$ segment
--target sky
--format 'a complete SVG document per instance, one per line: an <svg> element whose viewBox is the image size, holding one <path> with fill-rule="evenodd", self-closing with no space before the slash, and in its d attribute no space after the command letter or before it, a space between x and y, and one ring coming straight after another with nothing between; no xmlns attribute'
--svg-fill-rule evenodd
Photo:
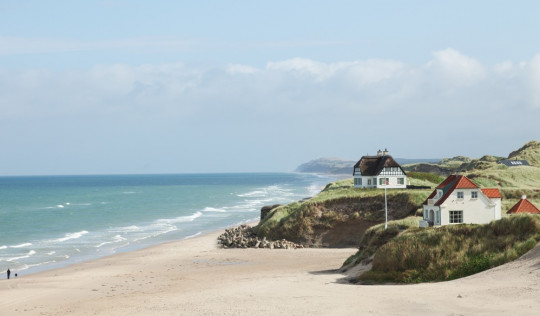
<svg viewBox="0 0 540 316"><path fill-rule="evenodd" d="M540 140L540 1L320 1L314 0L280 1L145 1L129 0L60 1L0 0L0 175L36 175L293 171L299 164L324 156L355 160L386 147L395 158L441 158L461 155L477 158L485 154L504 156L531 140Z"/></svg>

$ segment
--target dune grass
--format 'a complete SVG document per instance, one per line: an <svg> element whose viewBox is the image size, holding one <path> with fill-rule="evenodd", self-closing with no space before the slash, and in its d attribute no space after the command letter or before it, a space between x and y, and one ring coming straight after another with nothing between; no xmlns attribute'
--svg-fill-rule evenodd
<svg viewBox="0 0 540 316"><path fill-rule="evenodd" d="M470 275L500 265L518 258L536 245L540 239L540 216L530 215L517 215L508 217L483 225L474 225L464 224L422 229L416 228L411 228L386 242L375 251L371 270L366 272L359 277L358 281L364 283L413 283L450 280ZM378 238L384 241L387 237L379 233Z"/></svg>
<svg viewBox="0 0 540 316"><path fill-rule="evenodd" d="M320 193L308 200L296 202L276 208L269 213L259 224L255 229L257 234L273 239L282 238L297 242L303 242L310 238L308 235L333 228L337 225L355 220L360 220L375 224L384 220L384 190L378 189L361 189L353 187L353 180L350 178L329 183ZM388 209L390 219L399 219L414 214L432 190L421 190L387 189Z"/></svg>
<svg viewBox="0 0 540 316"><path fill-rule="evenodd" d="M373 226L366 230L360 241L359 251L355 254L351 256L344 262L343 266L354 265L364 262L368 259L383 245L389 242L393 238L397 236L400 232L406 229L419 226L420 217L413 216L402 219L388 222L388 228L385 230L385 224L383 223Z"/></svg>

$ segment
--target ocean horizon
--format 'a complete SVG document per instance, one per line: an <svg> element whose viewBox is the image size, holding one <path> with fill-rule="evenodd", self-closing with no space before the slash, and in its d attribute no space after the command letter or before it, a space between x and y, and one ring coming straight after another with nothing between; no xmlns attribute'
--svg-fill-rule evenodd
<svg viewBox="0 0 540 316"><path fill-rule="evenodd" d="M99 175L25 176L0 176L0 273L10 270L21 275L57 268L122 252L135 250L166 242L194 237L220 229L258 220L261 206L288 203L315 195L329 182L335 180L333 176L299 173L195 173L189 174Z"/></svg>

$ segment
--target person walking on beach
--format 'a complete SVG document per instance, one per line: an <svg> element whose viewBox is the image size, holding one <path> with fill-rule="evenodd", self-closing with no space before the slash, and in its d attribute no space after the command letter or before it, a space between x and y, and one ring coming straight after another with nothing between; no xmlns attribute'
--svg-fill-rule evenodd
<svg viewBox="0 0 540 316"><path fill-rule="evenodd" d="M10 276L11 272L9 268L8 267L7 274L7 279L10 279Z"/></svg>

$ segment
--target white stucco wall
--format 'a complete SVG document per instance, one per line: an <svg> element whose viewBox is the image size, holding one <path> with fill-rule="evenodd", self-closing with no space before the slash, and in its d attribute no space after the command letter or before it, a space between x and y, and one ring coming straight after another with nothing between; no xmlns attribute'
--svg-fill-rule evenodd
<svg viewBox="0 0 540 316"><path fill-rule="evenodd" d="M440 225L446 225L450 224L450 211L463 211L463 223L485 224L497 219L500 219L501 215L500 208L500 201L492 201L483 194L480 189L455 189L440 207L441 211L441 221ZM470 194L474 191L478 192L478 198L472 198ZM458 192L463 192L463 199L458 199Z"/></svg>
<svg viewBox="0 0 540 316"><path fill-rule="evenodd" d="M359 175L356 175L352 178L362 178L362 185L354 185L354 187L359 188L377 188L384 189L385 185L379 185L379 178L389 178L389 184L385 188L392 189L402 189L406 188L407 182L407 178L405 175L401 176L381 176L377 177L369 176L365 176L363 177ZM398 178L403 178L403 184L398 184ZM368 185L369 180L371 180L371 185Z"/></svg>
<svg viewBox="0 0 540 316"><path fill-rule="evenodd" d="M407 178L405 175L395 176L386 175L384 176L378 176L376 182L376 187L382 189L384 189L384 187L391 189L398 188L402 188L402 189L406 188L407 182ZM388 185L380 185L379 182L381 178L383 179L388 177L389 183ZM403 178L403 184L398 184L398 178Z"/></svg>

